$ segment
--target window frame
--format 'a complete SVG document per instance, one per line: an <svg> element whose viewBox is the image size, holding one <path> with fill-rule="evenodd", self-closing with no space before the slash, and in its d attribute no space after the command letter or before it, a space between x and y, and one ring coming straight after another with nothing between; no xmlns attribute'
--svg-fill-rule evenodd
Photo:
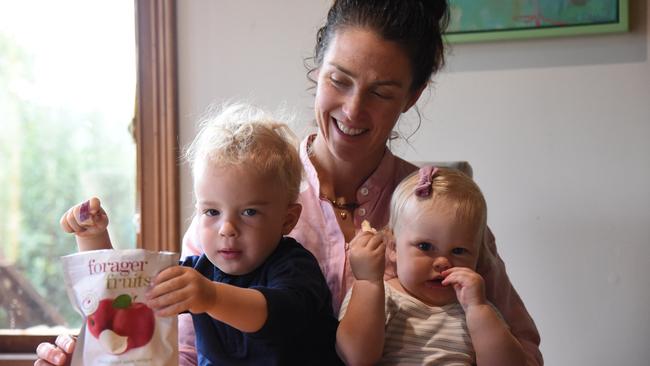
<svg viewBox="0 0 650 366"><path fill-rule="evenodd" d="M135 0L137 72L137 85L133 132L136 143L137 166L136 181L136 213L141 220L137 232L137 247L157 251L180 251L180 215L178 165L179 150L178 139L178 109L176 25L176 0ZM33 365L37 345L42 342L53 342L56 336L52 335L0 335L0 366L10 366Z"/></svg>
<svg viewBox="0 0 650 366"><path fill-rule="evenodd" d="M179 156L178 133L178 109L176 25L176 0L136 0L136 22L138 66L138 81L135 136L137 143L137 183L138 195L136 212L140 213L140 229L137 236L138 247L158 251L180 251L179 219L180 215L178 166Z"/></svg>

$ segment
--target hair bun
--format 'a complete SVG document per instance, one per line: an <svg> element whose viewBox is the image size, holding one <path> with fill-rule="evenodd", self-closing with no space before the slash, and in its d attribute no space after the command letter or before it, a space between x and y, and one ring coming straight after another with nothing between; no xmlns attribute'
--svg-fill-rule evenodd
<svg viewBox="0 0 650 366"><path fill-rule="evenodd" d="M447 0L421 0L424 10L432 15L437 24L442 21L446 21L448 18L448 8L449 8Z"/></svg>

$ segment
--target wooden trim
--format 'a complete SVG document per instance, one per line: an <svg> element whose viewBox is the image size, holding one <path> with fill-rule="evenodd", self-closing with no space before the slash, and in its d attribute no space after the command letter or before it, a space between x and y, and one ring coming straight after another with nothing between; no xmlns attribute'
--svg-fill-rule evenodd
<svg viewBox="0 0 650 366"><path fill-rule="evenodd" d="M140 229L138 233L138 247L154 250L180 251L179 218L178 147L178 128L176 58L176 0L136 0L136 22L138 61L138 79L136 125L135 131L138 150L137 175L138 197L137 209L140 215Z"/></svg>
<svg viewBox="0 0 650 366"><path fill-rule="evenodd" d="M53 343L58 335L50 334L40 334L28 335L22 334L18 335L8 334L4 331L0 336L0 366L12 366L33 365L36 358L35 352L38 345L43 342Z"/></svg>
<svg viewBox="0 0 650 366"><path fill-rule="evenodd" d="M36 355L32 353L12 354L0 354L0 366L30 366L34 365L34 364L37 359Z"/></svg>
<svg viewBox="0 0 650 366"><path fill-rule="evenodd" d="M0 336L0 356L2 356L6 351L14 353L34 353L36 349L36 346L42 342L48 342L53 343L57 336L55 335L7 335L4 334Z"/></svg>

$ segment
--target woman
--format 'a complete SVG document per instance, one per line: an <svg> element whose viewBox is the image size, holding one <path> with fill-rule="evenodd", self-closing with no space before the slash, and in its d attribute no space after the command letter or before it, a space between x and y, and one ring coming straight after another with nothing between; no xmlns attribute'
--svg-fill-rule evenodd
<svg viewBox="0 0 650 366"><path fill-rule="evenodd" d="M316 81L315 116L318 127L318 133L308 137L301 143L301 156L306 175L306 189L299 195L303 210L299 223L290 234L316 255L328 283L337 309L353 278L347 260L345 246L359 230L362 220L368 220L373 227L383 227L388 223L389 205L392 192L398 183L417 167L391 154L386 146L400 115L413 107L431 78L444 65L444 48L442 38L448 16L446 0L381 0L377 1L337 0L329 10L326 23L318 32L314 58L314 69L308 73ZM528 365L542 365L538 331L506 274L504 265L497 254L493 235L488 231L484 242L492 256L491 265L477 270L485 277L487 296L497 307L526 352ZM192 326L187 316L181 316L179 335L182 365L192 363L195 357ZM183 239L184 255L202 251L195 239L194 221ZM54 356L63 356L63 352L49 344L41 344L37 352L39 356L54 362ZM57 344L71 348L69 337L60 337ZM35 365L48 365L43 359Z"/></svg>

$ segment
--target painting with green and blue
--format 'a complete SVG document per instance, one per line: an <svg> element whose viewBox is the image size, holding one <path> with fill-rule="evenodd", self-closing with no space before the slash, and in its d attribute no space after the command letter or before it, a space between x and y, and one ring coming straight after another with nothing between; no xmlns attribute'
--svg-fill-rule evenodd
<svg viewBox="0 0 650 366"><path fill-rule="evenodd" d="M448 33L487 32L506 30L520 30L559 27L617 23L619 19L619 0L450 0L451 18Z"/></svg>

